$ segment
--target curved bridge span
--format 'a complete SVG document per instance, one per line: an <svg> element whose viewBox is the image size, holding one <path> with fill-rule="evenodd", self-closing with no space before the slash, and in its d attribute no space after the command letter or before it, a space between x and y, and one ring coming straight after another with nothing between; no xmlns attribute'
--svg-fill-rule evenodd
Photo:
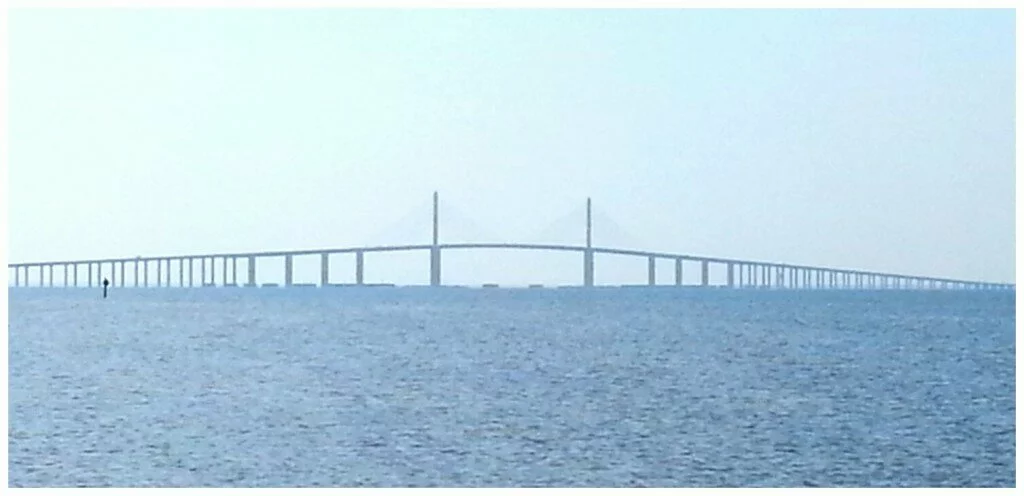
<svg viewBox="0 0 1024 496"><path fill-rule="evenodd" d="M438 237L437 194L434 193L433 243L427 244L394 245L250 252L234 252L192 255L173 255L64 261L46 261L8 264L14 275L9 280L16 287L97 287L106 276L114 286L127 286L126 267L131 267L131 287L154 287L239 286L239 264L244 266L244 286L257 286L256 269L258 258L284 258L284 286L293 286L293 262L295 257L320 256L320 286L332 286L329 276L329 256L335 254L355 254L355 285L363 285L365 255L369 253L427 251L430 255L430 286L441 286L441 252L461 250L524 250L554 252L573 252L582 254L582 287L594 286L594 255L616 255L645 258L648 262L648 286L656 285L656 263L659 259L675 261L675 286L682 286L683 264L698 264L701 287L710 287L710 267L725 268L724 281L715 287L783 289L929 289L1014 290L1015 284L975 281L850 269L821 267L796 264L594 246L591 242L590 199L587 203L586 245L509 243L440 243ZM79 280L81 267L87 268L85 277ZM64 272L55 285L55 273ZM216 267L219 260L220 277L218 282ZM150 281L151 270L155 278Z"/></svg>
<svg viewBox="0 0 1024 496"><path fill-rule="evenodd" d="M95 286L100 284L102 274L108 274L114 286L124 286L126 281L126 267L131 267L133 287L189 287L218 285L237 286L239 282L238 264L244 264L245 286L256 286L256 260L264 258L284 258L284 286L292 286L294 257L321 256L321 286L329 286L329 254L355 254L356 285L363 285L364 256L369 253L431 251L431 285L440 285L442 251L460 250L519 250L579 253L583 255L583 286L593 286L594 263L593 256L598 254L640 257L648 260L648 285L655 285L656 263L659 259L675 261L675 285L682 285L682 270L684 263L700 264L701 286L709 286L709 270L712 265L724 266L726 274L724 287L733 288L826 289L1013 289L1015 285L849 269L820 267L794 264L593 246L513 243L442 243L434 244L370 246L298 250L217 253L198 255L166 255L129 258L111 258L84 260L19 263L7 265L14 270L14 287L52 287L59 267L65 276L58 278L58 287ZM87 267L87 276L79 281L79 273L82 266ZM155 270L154 279L150 281L150 273ZM219 279L215 267L221 269ZM198 268L199 278L194 277Z"/></svg>

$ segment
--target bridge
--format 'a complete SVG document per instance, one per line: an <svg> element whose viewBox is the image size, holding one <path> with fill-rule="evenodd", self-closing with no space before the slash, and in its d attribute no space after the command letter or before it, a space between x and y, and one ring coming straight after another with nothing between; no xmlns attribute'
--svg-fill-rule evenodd
<svg viewBox="0 0 1024 496"><path fill-rule="evenodd" d="M339 286L330 282L329 271L330 254L355 254L355 286L364 286L364 263L366 253L429 251L430 286L442 286L442 252L457 250L528 250L554 252L574 252L582 255L582 287L595 287L595 255L605 254L638 257L647 259L648 285L655 286L657 260L674 260L675 286L683 286L683 265L697 265L700 271L700 287L783 289L834 289L874 290L885 289L939 290L1015 290L1015 284L997 283L813 266L595 246L592 242L591 199L586 200L586 245L510 243L440 243L439 235L438 194L433 192L433 235L431 244L369 246L321 249L177 255L7 264L14 272L13 287L54 287L54 274L61 267L63 274L55 287L100 286L104 272L113 286L127 287L126 267L131 266L132 287L205 287L218 286L216 266L220 260L220 287L239 286L238 269L241 261L245 275L244 287L257 287L257 259L282 258L284 266L284 287L312 285L296 284L292 275L295 257L320 257L320 287ZM723 283L711 285L709 273L712 266L725 268ZM79 280L80 267L86 267L86 276Z"/></svg>

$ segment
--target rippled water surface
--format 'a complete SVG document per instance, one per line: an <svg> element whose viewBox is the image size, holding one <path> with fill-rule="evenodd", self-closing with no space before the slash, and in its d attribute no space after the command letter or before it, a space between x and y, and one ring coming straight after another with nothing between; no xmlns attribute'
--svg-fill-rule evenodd
<svg viewBox="0 0 1024 496"><path fill-rule="evenodd" d="M1010 486L1015 481L1014 304L1012 292L784 292L611 289L442 289L416 288L260 289L117 290L105 301L93 290L12 289L9 294L9 483L13 486Z"/></svg>

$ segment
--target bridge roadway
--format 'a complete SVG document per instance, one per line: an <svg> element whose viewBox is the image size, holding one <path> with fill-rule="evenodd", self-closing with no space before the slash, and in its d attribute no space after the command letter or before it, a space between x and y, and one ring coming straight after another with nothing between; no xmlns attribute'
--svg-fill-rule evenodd
<svg viewBox="0 0 1024 496"><path fill-rule="evenodd" d="M194 261L200 260L201 286L216 285L214 262L221 258L222 285L237 286L237 264L240 259L247 261L248 286L256 286L256 258L285 257L285 286L293 286L292 265L295 256L321 255L321 286L329 285L328 268L329 254L356 254L356 285L363 284L363 257L365 253L420 251L430 251L431 285L440 285L440 254L442 250L495 249L575 252L584 254L584 286L593 286L593 254L604 254L642 257L648 259L648 285L655 285L655 268L657 259L675 260L675 285L682 285L682 262L698 262L701 268L701 286L709 286L709 264L725 265L727 273L724 286L732 288L842 289L988 289L1013 290L1014 284L995 283L791 264L594 246L510 243L438 243L427 244L249 252L230 252L199 255L175 255L126 258L108 258L68 261L36 262L9 264L14 270L14 287L30 286L30 269L38 274L38 286L53 286L54 268L60 265L64 270L63 287L78 286L78 266L88 266L88 286L100 285L103 264L110 264L108 275L114 285L125 286L125 266L133 263L134 285L139 286L139 267L143 270L142 287L149 287L149 264L156 262L156 286L170 287L172 278L171 261L178 261L178 287L194 287ZM210 276L207 280L207 261L209 261ZM230 281L228 277L229 259L231 270ZM93 266L97 277L93 281ZM69 267L75 268L69 276ZM119 263L120 273L115 274ZM186 282L186 261L188 268Z"/></svg>

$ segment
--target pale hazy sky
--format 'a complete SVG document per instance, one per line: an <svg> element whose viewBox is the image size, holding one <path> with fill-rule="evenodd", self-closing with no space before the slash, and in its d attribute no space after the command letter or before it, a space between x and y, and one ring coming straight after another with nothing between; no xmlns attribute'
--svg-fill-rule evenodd
<svg viewBox="0 0 1024 496"><path fill-rule="evenodd" d="M9 18L9 261L14 262L129 256L430 242L430 192L441 192L443 241L492 240L582 243L584 198L592 196L599 214L594 236L597 245L994 281L1014 280L1015 85L1013 10L654 11L196 10L13 10ZM582 266L579 256L486 252L445 255L445 282L578 283ZM420 283L428 281L427 254L367 256L367 280ZM645 282L647 261L597 257L598 283ZM338 257L331 277L351 281L351 258ZM316 259L299 261L297 279L316 280ZM659 281L671 281L671 263L659 265Z"/></svg>

